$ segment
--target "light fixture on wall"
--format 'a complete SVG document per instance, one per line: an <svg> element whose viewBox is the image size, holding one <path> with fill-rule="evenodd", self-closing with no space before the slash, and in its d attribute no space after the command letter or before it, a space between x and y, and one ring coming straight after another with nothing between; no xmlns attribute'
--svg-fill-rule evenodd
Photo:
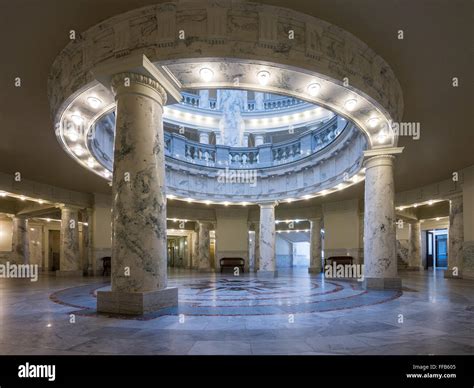
<svg viewBox="0 0 474 388"><path fill-rule="evenodd" d="M270 79L270 73L268 72L269 71L263 70L257 73L257 77L258 81L261 86L266 86L268 83Z"/></svg>
<svg viewBox="0 0 474 388"><path fill-rule="evenodd" d="M208 68L202 68L199 73L199 74L201 78L204 82L209 82L213 80L214 74L212 70Z"/></svg>

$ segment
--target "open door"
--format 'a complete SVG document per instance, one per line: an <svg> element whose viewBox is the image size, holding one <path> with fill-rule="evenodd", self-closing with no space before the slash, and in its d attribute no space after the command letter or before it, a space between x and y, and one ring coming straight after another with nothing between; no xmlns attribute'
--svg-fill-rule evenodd
<svg viewBox="0 0 474 388"><path fill-rule="evenodd" d="M434 235L432 231L427 231L427 235L426 244L427 244L426 249L427 254L426 261L426 265L425 269L429 269L427 268L433 267L434 249Z"/></svg>

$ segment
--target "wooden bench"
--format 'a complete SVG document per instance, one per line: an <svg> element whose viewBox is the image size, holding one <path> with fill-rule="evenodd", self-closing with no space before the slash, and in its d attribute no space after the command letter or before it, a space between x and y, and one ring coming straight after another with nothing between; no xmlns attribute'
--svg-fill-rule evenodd
<svg viewBox="0 0 474 388"><path fill-rule="evenodd" d="M232 270L236 267L238 267L242 272L243 273L244 272L245 260L242 258L221 258L220 261L221 272L222 274L224 268L231 268Z"/></svg>
<svg viewBox="0 0 474 388"><path fill-rule="evenodd" d="M331 256L325 260L325 265L331 265L331 267L335 261L336 265L342 264L343 265L352 265L354 261L354 258L351 256Z"/></svg>

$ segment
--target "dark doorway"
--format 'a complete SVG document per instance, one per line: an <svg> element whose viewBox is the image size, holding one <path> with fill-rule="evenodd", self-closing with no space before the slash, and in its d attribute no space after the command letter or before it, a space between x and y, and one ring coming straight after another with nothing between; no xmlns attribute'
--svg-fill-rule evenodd
<svg viewBox="0 0 474 388"><path fill-rule="evenodd" d="M50 271L55 271L60 270L60 230L49 230L48 240L49 246L49 254L48 261Z"/></svg>

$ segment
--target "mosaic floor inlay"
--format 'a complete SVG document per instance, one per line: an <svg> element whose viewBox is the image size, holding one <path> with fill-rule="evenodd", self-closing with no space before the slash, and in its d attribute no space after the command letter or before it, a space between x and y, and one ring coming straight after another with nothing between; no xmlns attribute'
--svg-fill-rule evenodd
<svg viewBox="0 0 474 388"><path fill-rule="evenodd" d="M244 277L233 277L218 275L213 275L211 279L182 280L176 279L169 284L179 288L179 303L177 307L168 308L137 318L141 319L151 319L162 316L184 314L190 316L240 316L314 313L350 309L383 303L399 297L402 292L394 291L388 291L362 290L360 283L351 283L340 281L329 281L322 278L314 279L307 277L285 277L274 279L258 279L248 275ZM110 290L110 286L103 284L91 284L62 290L51 295L51 299L56 302L81 309L75 313L82 315L96 315L96 295L98 290Z"/></svg>

